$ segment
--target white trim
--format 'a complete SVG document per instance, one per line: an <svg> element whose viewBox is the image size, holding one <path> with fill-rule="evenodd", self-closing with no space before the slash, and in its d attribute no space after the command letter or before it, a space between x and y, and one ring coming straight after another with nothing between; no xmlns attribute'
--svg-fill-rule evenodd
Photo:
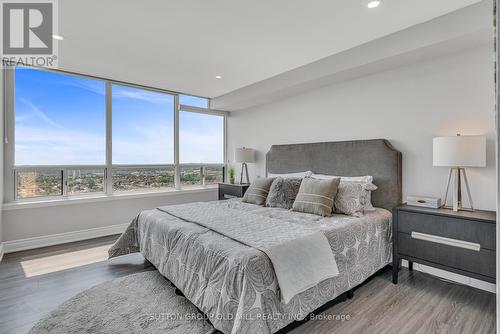
<svg viewBox="0 0 500 334"><path fill-rule="evenodd" d="M479 252L481 247L480 248L480 244L456 239L449 238L428 234L417 232L411 232L411 237L414 239L422 240L430 242L442 244L454 247L462 248Z"/></svg>
<svg viewBox="0 0 500 334"><path fill-rule="evenodd" d="M174 94L174 131L173 135L174 151L174 185L176 190L181 190L180 165L180 128L179 130L180 123L179 100L179 96Z"/></svg>
<svg viewBox="0 0 500 334"><path fill-rule="evenodd" d="M414 270L442 278L450 281L469 286L489 292L496 293L496 286L495 284L469 277L454 273L444 270L420 264L414 262L413 266ZM408 260L402 260L402 267L408 267Z"/></svg>
<svg viewBox="0 0 500 334"><path fill-rule="evenodd" d="M115 193L111 195L101 194L93 196L87 195L84 197L80 197L60 198L47 200L29 201L22 201L3 204L2 208L4 211L55 206L66 205L89 203L116 200L123 200L165 196L179 196L185 194L190 194L210 192L216 193L218 186L212 185L204 188L201 187L196 189L174 190L176 189L168 190L164 190L141 192Z"/></svg>
<svg viewBox="0 0 500 334"><path fill-rule="evenodd" d="M113 191L112 168L112 111L112 85L108 80L105 83L106 115L105 119L106 133L105 160L105 193L108 195L112 195Z"/></svg>
<svg viewBox="0 0 500 334"><path fill-rule="evenodd" d="M208 108L204 108L191 106L179 104L179 110L184 112L188 112L205 114L218 116L222 116L224 117L228 115L228 111L217 110Z"/></svg>
<svg viewBox="0 0 500 334"><path fill-rule="evenodd" d="M74 231L42 236L23 239L3 242L5 254L25 250L33 249L55 245L78 241L96 238L111 235L123 233L129 224L119 224L110 226L87 229L87 230Z"/></svg>
<svg viewBox="0 0 500 334"><path fill-rule="evenodd" d="M1 241L0 244L0 264L3 258L4 252L4 250L3 244Z"/></svg>

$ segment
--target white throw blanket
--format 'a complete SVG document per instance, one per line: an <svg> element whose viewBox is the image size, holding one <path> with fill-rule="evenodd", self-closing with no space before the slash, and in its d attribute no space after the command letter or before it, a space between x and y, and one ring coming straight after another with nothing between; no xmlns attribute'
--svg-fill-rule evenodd
<svg viewBox="0 0 500 334"><path fill-rule="evenodd" d="M332 250L327 239L319 227L311 226L306 228L302 225L240 211L219 205L215 202L207 202L203 203L188 204L160 207L159 210L186 221L198 224L249 246L260 250L268 256L273 265L280 289L283 302L288 303L293 297L325 280L340 275L338 270Z"/></svg>

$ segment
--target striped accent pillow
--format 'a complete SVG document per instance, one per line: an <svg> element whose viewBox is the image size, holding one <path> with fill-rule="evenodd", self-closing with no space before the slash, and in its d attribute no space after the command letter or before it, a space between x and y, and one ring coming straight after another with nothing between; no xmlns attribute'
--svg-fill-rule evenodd
<svg viewBox="0 0 500 334"><path fill-rule="evenodd" d="M324 216L330 216L334 206L334 199L336 195L340 181L340 178L334 178L327 180L320 180L308 177L305 177L302 181L300 188L292 208L293 211L308 213Z"/></svg>
<svg viewBox="0 0 500 334"><path fill-rule="evenodd" d="M265 205L266 201L271 185L275 178L257 178L250 186L245 193L243 197L242 202L259 205Z"/></svg>

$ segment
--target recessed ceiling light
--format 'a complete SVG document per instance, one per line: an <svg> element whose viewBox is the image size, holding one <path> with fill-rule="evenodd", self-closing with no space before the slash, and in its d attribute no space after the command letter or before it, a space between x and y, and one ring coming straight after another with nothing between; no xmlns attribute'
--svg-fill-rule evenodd
<svg viewBox="0 0 500 334"><path fill-rule="evenodd" d="M53 39L58 40L63 40L64 38L62 36L58 35L53 35L53 37L52 35Z"/></svg>
<svg viewBox="0 0 500 334"><path fill-rule="evenodd" d="M374 8L378 7L381 3L383 1L379 0L373 0L369 2L367 6L369 7L367 8Z"/></svg>
<svg viewBox="0 0 500 334"><path fill-rule="evenodd" d="M215 78L218 79L222 79L222 76L218 75L216 75Z"/></svg>

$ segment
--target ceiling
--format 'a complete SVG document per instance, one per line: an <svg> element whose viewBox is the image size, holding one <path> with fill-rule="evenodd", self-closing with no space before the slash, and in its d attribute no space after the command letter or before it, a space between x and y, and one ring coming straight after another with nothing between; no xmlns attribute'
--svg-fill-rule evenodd
<svg viewBox="0 0 500 334"><path fill-rule="evenodd" d="M144 1L130 0L82 0L78 1L59 1L59 34L65 38L59 42L59 65L61 69L207 97L216 97L354 47L478 2L481 0L385 0L381 6L375 9L367 9L367 0L317 0L301 1L279 0L268 1L256 0L185 0L181 1L165 0ZM215 79L215 75L221 75L223 79Z"/></svg>

